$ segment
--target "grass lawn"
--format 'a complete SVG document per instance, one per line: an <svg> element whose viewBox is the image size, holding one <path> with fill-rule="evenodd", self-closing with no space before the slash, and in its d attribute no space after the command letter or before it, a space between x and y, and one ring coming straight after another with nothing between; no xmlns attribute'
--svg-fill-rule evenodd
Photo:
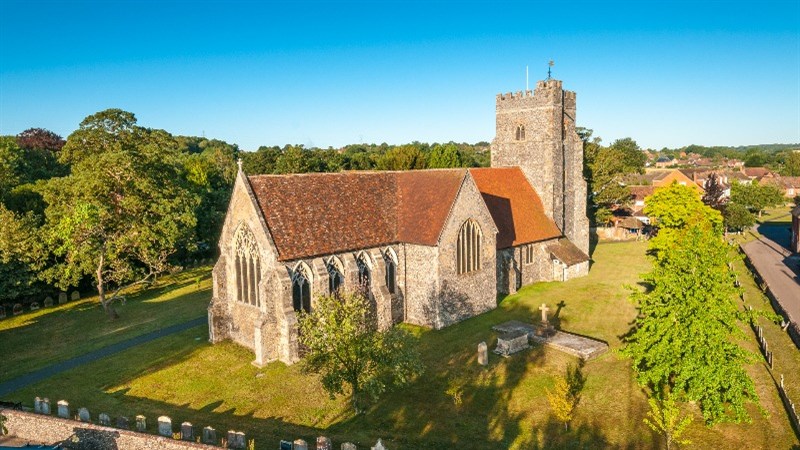
<svg viewBox="0 0 800 450"><path fill-rule="evenodd" d="M765 210L760 218L757 217L757 222L764 224L791 224L791 211L793 207L785 206L773 208Z"/></svg>
<svg viewBox="0 0 800 450"><path fill-rule="evenodd" d="M121 319L113 321L107 319L97 296L89 297L76 301L0 320L0 353L2 360L0 367L0 382L9 380L49 365L140 335L205 315L210 296L210 268L204 267L162 277L152 289L128 295L125 305L115 304Z"/></svg>
<svg viewBox="0 0 800 450"><path fill-rule="evenodd" d="M390 449L583 448L658 448L664 445L642 421L648 408L645 396L634 381L629 362L613 352L620 347L620 338L628 329L636 312L623 285L637 285L639 275L651 267L645 255L646 242L600 243L593 256L595 263L588 277L563 283L542 283L523 288L519 293L505 298L496 310L439 331L407 327L420 337L426 373L410 387L386 395L364 416L353 417L346 398L329 399L315 377L301 373L300 367L274 363L260 370L251 365L253 354L230 343L209 346L205 326L176 334L64 373L11 395L9 400L19 400L30 406L36 395L69 400L75 409L84 405L95 415L105 411L113 416L146 414L151 432L155 432L155 419L162 414L172 417L174 424L187 420L196 425L245 431L259 449L276 449L279 439L303 438L310 442L319 434L333 438L336 446L350 440L363 449L381 437ZM477 367L476 345L483 340L493 349L496 338L490 326L511 319L531 320L540 314L537 308L544 301L552 308L562 329L607 341L613 351L586 364L587 384L569 433L553 420L545 393L575 358L548 348L538 347L504 360L491 353L488 369ZM767 368L761 363L749 367L768 417L762 416L756 406L749 408L754 423L706 428L698 417L687 434L696 448L790 448L797 443ZM787 382L799 387L800 355L777 326L767 325L767 336L775 351L776 370L787 370ZM756 306L764 306L745 272L740 275L746 289L756 292L746 298ZM463 385L461 405L457 405L446 392L451 384ZM756 350L755 340L748 331L747 347ZM205 313L204 305L198 305L198 313Z"/></svg>

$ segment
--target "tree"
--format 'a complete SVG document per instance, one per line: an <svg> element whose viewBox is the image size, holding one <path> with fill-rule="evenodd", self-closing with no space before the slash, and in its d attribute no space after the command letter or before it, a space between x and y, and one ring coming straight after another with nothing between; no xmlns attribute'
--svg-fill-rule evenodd
<svg viewBox="0 0 800 450"><path fill-rule="evenodd" d="M38 233L37 223L33 213L19 214L10 211L0 204L0 248L0 302L15 300L40 292L36 285L37 279L37 271L41 269L43 249Z"/></svg>
<svg viewBox="0 0 800 450"><path fill-rule="evenodd" d="M730 202L725 207L723 213L724 223L726 228L731 231L735 231L739 232L751 227L755 224L755 217L747 208L737 203Z"/></svg>
<svg viewBox="0 0 800 450"><path fill-rule="evenodd" d="M634 173L643 173L646 157L633 139L627 138L617 140L608 147L600 146L601 138L592 138L592 130L581 128L578 133L583 141L584 153L584 174L587 179L589 198L587 204L590 216L594 217L594 223L601 224L612 210L626 204L630 201L630 190L623 182L626 175Z"/></svg>
<svg viewBox="0 0 800 450"><path fill-rule="evenodd" d="M391 149L378 159L376 167L380 170L403 170L424 169L426 166L425 156L416 144L408 144Z"/></svg>
<svg viewBox="0 0 800 450"><path fill-rule="evenodd" d="M721 210L724 203L724 188L717 174L712 172L709 176L704 187L704 193L702 197L702 202L708 206L718 210Z"/></svg>
<svg viewBox="0 0 800 450"><path fill-rule="evenodd" d="M22 152L18 146L15 139L9 136L0 136L0 201L4 201L5 197L20 183L19 171L23 163Z"/></svg>
<svg viewBox="0 0 800 450"><path fill-rule="evenodd" d="M66 143L60 135L48 130L40 128L30 128L17 135L16 140L19 147L28 150L46 150L55 154L59 152Z"/></svg>
<svg viewBox="0 0 800 450"><path fill-rule="evenodd" d="M682 436L694 419L690 416L681 417L679 409L671 395L667 394L662 398L657 397L648 399L651 409L647 414L648 417L643 420L652 430L664 436L667 450L671 449L673 443L684 445L692 443L687 439L682 439Z"/></svg>
<svg viewBox="0 0 800 450"><path fill-rule="evenodd" d="M40 190L47 205L45 211L46 221L43 234L52 253L53 263L42 272L42 277L62 289L76 285L85 275L93 275L101 303L110 318L118 318L112 304L121 290L134 284L151 282L154 277L172 268L170 257L182 245L190 245L196 219L193 211L199 201L188 187L176 141L167 132L138 127L133 113L111 108L87 117L69 137L61 152L61 160L72 164L70 175L41 182ZM111 295L106 294L110 288L116 289Z"/></svg>
<svg viewBox="0 0 800 450"><path fill-rule="evenodd" d="M651 241L651 249L656 251L653 271L643 277L649 286L648 292L634 292L632 299L638 304L639 312L633 328L626 338L622 353L631 358L638 382L653 392L671 392L698 403L708 426L724 421L750 421L744 403L759 402L754 385L744 367L756 360L755 355L741 347L736 341L746 337L740 326L741 322L752 320L752 316L739 309L736 299L735 275L729 268L729 250L720 234L720 213L702 204L696 194L688 195L683 190L688 188L674 184L666 189L660 189L651 197L658 197L655 202L648 202L649 215L655 216L660 227L658 235Z"/></svg>
<svg viewBox="0 0 800 450"><path fill-rule="evenodd" d="M428 168L452 168L461 167L462 164L458 149L456 145L452 143L441 145L435 145L432 149L428 161Z"/></svg>
<svg viewBox="0 0 800 450"><path fill-rule="evenodd" d="M800 150L793 150L789 151L784 161L784 166L783 175L790 176L800 176Z"/></svg>
<svg viewBox="0 0 800 450"><path fill-rule="evenodd" d="M554 414L559 421L563 422L567 431L581 397L581 392L585 383L585 379L581 369L581 364L573 367L567 367L565 376L557 378L553 392L548 391L547 396Z"/></svg>
<svg viewBox="0 0 800 450"><path fill-rule="evenodd" d="M303 361L303 370L321 375L324 389L333 397L344 392L345 386L349 387L353 408L357 414L362 413L368 397L374 400L388 389L406 384L422 373L423 368L415 341L410 335L397 327L381 332L376 329L374 316L370 310L369 302L359 294L350 293L345 295L319 297L311 313L300 312L299 323L300 344L306 351Z"/></svg>
<svg viewBox="0 0 800 450"><path fill-rule="evenodd" d="M746 207L747 209L761 217L763 210L769 207L778 205L785 201L782 191L776 186L772 184L760 184L756 182L746 184L734 182L731 188L731 197L730 201Z"/></svg>

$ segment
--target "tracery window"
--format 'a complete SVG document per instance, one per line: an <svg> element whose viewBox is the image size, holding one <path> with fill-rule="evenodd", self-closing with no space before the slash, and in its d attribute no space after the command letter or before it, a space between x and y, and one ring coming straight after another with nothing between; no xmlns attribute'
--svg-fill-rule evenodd
<svg viewBox="0 0 800 450"><path fill-rule="evenodd" d="M261 306L261 301L258 289L261 278L261 273L260 260L258 248L254 235L246 225L242 225L236 233L234 237L235 261L235 268L234 266L237 290L236 300L240 302L259 307Z"/></svg>
<svg viewBox="0 0 800 450"><path fill-rule="evenodd" d="M525 140L525 129L524 125L518 125L516 129L515 135L515 139L519 141L520 140Z"/></svg>
<svg viewBox="0 0 800 450"><path fill-rule="evenodd" d="M396 268L397 264L396 257L390 247L384 253L384 258L386 266L386 270L385 279L387 290L392 294L396 294Z"/></svg>
<svg viewBox="0 0 800 450"><path fill-rule="evenodd" d="M311 311L311 289L310 284L311 276L309 268L301 262L295 269L292 274L292 287L293 307L296 312L303 311L310 313Z"/></svg>
<svg viewBox="0 0 800 450"><path fill-rule="evenodd" d="M457 244L457 258L456 265L458 274L470 273L481 269L481 256L482 233L478 223L469 218L460 228Z"/></svg>
<svg viewBox="0 0 800 450"><path fill-rule="evenodd" d="M344 281L343 271L341 262L335 257L331 257L326 265L327 270L329 275L329 295L336 295L341 287Z"/></svg>
<svg viewBox="0 0 800 450"><path fill-rule="evenodd" d="M361 292L365 297L369 297L370 290L371 284L371 275L369 267L367 263L367 256L362 252L356 259L357 266L358 270L358 285Z"/></svg>

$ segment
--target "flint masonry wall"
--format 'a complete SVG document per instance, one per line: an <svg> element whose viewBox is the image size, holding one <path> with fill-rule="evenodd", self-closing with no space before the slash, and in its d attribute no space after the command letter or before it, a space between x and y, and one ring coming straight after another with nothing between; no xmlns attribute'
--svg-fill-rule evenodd
<svg viewBox="0 0 800 450"><path fill-rule="evenodd" d="M85 449L124 450L155 450L220 449L218 447L131 431L102 426L51 416L29 413L17 410L1 409L0 413L7 418L6 427L11 435L23 440L27 440L31 443L50 444L61 442L74 436L81 442L74 448Z"/></svg>

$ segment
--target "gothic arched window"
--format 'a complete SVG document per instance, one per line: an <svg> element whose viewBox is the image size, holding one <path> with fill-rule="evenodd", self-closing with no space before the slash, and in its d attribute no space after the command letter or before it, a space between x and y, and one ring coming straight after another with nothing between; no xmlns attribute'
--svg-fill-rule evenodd
<svg viewBox="0 0 800 450"><path fill-rule="evenodd" d="M306 265L301 262L295 269L292 274L292 286L293 308L296 312L303 311L309 313L311 310L311 294L310 279L311 281L310 271Z"/></svg>
<svg viewBox="0 0 800 450"><path fill-rule="evenodd" d="M518 125L516 129L515 135L515 139L519 141L520 140L525 140L525 129L524 125Z"/></svg>
<svg viewBox="0 0 800 450"><path fill-rule="evenodd" d="M237 292L236 299L237 301L260 307L261 303L258 288L261 278L261 274L260 259L258 249L254 235L246 225L242 225L236 233L234 237L235 261L235 265L234 269L236 277Z"/></svg>
<svg viewBox="0 0 800 450"><path fill-rule="evenodd" d="M369 297L371 282L371 275L368 263L367 262L367 256L362 252L356 259L357 266L358 270L358 287L361 292L365 297Z"/></svg>
<svg viewBox="0 0 800 450"><path fill-rule="evenodd" d="M390 247L384 253L384 258L386 266L385 280L388 291L392 294L396 294L396 270L397 264L396 257L394 253Z"/></svg>
<svg viewBox="0 0 800 450"><path fill-rule="evenodd" d="M342 266L341 262L335 257L331 257L326 265L327 270L329 275L329 295L335 295L339 290L344 281Z"/></svg>
<svg viewBox="0 0 800 450"><path fill-rule="evenodd" d="M456 265L458 274L468 273L481 269L481 255L482 233L478 224L474 220L469 219L460 227L457 245L457 255Z"/></svg>

